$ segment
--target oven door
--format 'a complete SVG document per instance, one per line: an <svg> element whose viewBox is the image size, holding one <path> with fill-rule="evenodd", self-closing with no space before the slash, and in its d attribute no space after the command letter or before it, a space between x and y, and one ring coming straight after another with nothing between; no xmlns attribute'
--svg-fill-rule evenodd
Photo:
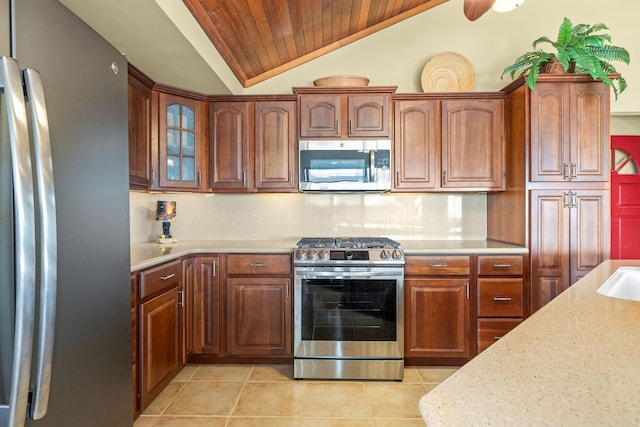
<svg viewBox="0 0 640 427"><path fill-rule="evenodd" d="M294 356L298 358L385 359L401 359L403 355L403 267L365 267L335 266L317 267L295 267L294 332Z"/></svg>

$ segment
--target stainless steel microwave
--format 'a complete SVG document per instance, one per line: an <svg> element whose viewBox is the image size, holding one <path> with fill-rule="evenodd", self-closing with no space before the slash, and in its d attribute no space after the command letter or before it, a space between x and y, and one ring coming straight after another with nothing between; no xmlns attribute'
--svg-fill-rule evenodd
<svg viewBox="0 0 640 427"><path fill-rule="evenodd" d="M301 140L299 144L299 191L389 191L391 187L390 169L391 165L391 140Z"/></svg>

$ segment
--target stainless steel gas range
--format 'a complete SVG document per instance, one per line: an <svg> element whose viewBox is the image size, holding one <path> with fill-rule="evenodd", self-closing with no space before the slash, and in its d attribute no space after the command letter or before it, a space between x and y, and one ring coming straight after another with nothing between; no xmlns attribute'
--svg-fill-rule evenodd
<svg viewBox="0 0 640 427"><path fill-rule="evenodd" d="M294 260L294 377L298 379L367 379L402 380L404 367L403 354L403 326L404 254L399 243L387 238L303 238L297 243Z"/></svg>

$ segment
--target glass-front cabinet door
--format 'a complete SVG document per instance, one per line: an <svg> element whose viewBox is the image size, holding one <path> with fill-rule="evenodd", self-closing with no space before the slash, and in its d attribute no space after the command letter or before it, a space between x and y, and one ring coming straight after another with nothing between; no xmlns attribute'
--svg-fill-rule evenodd
<svg viewBox="0 0 640 427"><path fill-rule="evenodd" d="M200 101L163 93L159 94L159 171L158 182L160 188L176 188L199 189L202 181L201 170L202 145L201 124Z"/></svg>

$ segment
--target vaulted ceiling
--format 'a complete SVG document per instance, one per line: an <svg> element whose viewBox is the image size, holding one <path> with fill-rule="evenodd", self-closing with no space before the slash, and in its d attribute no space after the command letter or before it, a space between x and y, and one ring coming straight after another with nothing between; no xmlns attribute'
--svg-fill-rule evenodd
<svg viewBox="0 0 640 427"><path fill-rule="evenodd" d="M248 87L407 18L443 3L449 0L228 0L182 0L186 5L243 86Z"/></svg>

